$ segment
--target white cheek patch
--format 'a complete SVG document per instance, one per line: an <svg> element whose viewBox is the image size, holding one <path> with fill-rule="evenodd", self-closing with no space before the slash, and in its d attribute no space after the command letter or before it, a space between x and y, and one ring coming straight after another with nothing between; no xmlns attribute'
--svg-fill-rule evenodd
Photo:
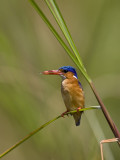
<svg viewBox="0 0 120 160"><path fill-rule="evenodd" d="M77 78L74 74L73 77L77 79Z"/></svg>

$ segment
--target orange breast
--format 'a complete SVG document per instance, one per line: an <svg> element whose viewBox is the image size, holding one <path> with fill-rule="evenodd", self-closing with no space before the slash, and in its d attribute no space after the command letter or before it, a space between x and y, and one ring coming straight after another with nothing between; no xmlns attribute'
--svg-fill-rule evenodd
<svg viewBox="0 0 120 160"><path fill-rule="evenodd" d="M83 91L78 82L78 79L74 78L70 78L72 79L66 79L62 81L62 85L61 90L64 102L66 106L67 110L74 110L79 107L83 108L84 106L84 95Z"/></svg>

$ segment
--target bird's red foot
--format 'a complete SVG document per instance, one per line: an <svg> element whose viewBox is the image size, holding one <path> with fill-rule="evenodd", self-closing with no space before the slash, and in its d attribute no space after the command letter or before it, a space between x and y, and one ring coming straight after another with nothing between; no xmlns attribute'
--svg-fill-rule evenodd
<svg viewBox="0 0 120 160"><path fill-rule="evenodd" d="M79 107L78 106L77 111L78 113L80 109L81 109L83 108Z"/></svg>
<svg viewBox="0 0 120 160"><path fill-rule="evenodd" d="M61 114L61 117L66 118L64 116L68 111L68 110L64 112Z"/></svg>

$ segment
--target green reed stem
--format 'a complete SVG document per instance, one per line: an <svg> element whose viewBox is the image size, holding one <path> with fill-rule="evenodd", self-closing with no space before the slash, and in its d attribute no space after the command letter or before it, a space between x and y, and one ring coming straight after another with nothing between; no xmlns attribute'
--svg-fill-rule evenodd
<svg viewBox="0 0 120 160"><path fill-rule="evenodd" d="M112 131L116 138L119 138L120 141L120 133L117 128L115 124L109 114L107 110L100 97L96 91L96 90L93 84L91 79L87 73L87 72L83 64L79 54L73 41L67 26L59 9L55 1L53 0L44 0L49 8L51 12L56 20L60 28L68 42L73 52L67 52L74 62L78 67L88 82L91 87L92 90L98 102L101 107L103 113ZM53 25L51 28L51 25L49 21L44 15L42 11L41 11L39 7L35 2L34 0L29 0L32 4L35 9L36 9L38 13L46 23L51 30L53 34L54 34L61 44L64 42L62 39L62 43L61 42L57 36L55 29L54 30ZM67 51L64 46L65 45L62 45L66 51Z"/></svg>
<svg viewBox="0 0 120 160"><path fill-rule="evenodd" d="M9 148L4 152L1 154L0 153L0 158L4 157L4 156L14 149L27 140L34 135L47 126L58 119L62 117L61 115L60 115L56 117L44 124L30 133L15 144ZM100 109L100 106L91 106L91 107L80 109L79 108L80 113L81 111L85 111L93 109ZM75 111L71 111L64 114L65 115L72 114L76 112L78 112L78 110L73 110Z"/></svg>

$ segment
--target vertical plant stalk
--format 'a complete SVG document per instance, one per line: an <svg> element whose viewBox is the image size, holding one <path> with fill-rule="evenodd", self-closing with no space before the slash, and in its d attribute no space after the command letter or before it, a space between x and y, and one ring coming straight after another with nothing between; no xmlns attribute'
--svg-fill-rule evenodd
<svg viewBox="0 0 120 160"><path fill-rule="evenodd" d="M105 106L100 97L96 91L96 90L92 82L90 83L89 83L94 94L97 100L101 107L103 113L112 131L115 137L118 138L118 141L120 147L120 133L112 119L109 114Z"/></svg>

